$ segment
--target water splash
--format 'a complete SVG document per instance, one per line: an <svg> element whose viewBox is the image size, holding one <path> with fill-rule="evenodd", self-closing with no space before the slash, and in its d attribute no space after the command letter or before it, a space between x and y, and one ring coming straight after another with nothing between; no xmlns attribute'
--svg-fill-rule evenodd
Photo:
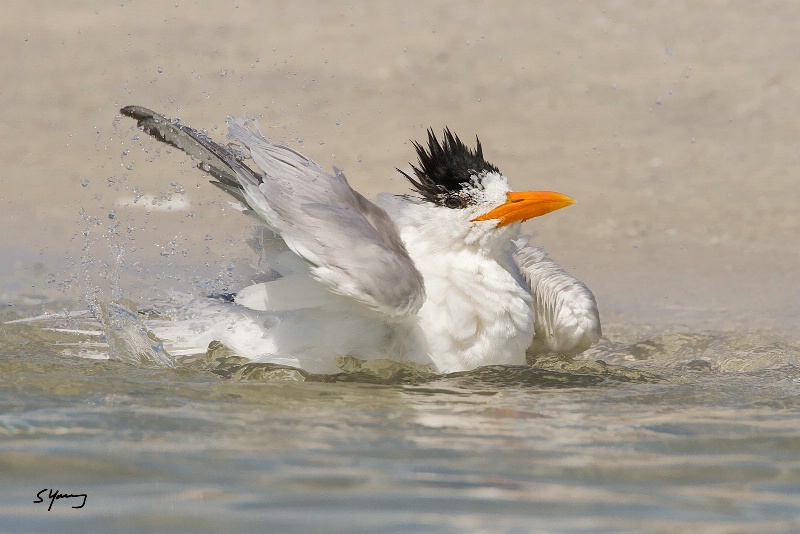
<svg viewBox="0 0 800 534"><path fill-rule="evenodd" d="M436 382L451 388L474 390L479 388L526 387L554 387L565 388L594 386L609 382L651 382L661 380L655 374L622 366L609 365L601 361L583 361L560 355L542 355L529 358L529 365L513 366L487 366L471 371L446 374L437 373L427 365L383 359L366 360L344 355L336 356L335 361L341 372L334 374L315 374L304 370L271 363L257 363L241 357L224 345L215 341L204 354L177 357L178 365L199 370L206 370L224 378L235 380L260 381L354 382L393 385L416 385Z"/></svg>
<svg viewBox="0 0 800 534"><path fill-rule="evenodd" d="M108 345L109 357L136 366L142 366L175 367L171 357L157 338L147 329L142 318L138 313L133 303L127 302L116 302L102 303L96 300L93 306L95 316L99 321L105 335L105 339Z"/></svg>
<svg viewBox="0 0 800 534"><path fill-rule="evenodd" d="M95 293L90 301L89 311L56 313L27 318L6 317L0 341L9 336L33 336L44 354L56 349L61 356L116 360L135 367L186 369L212 374L225 380L263 382L354 382L391 385L431 385L452 390L496 392L506 388L580 388L629 383L682 383L699 379L698 375L726 373L740 375L766 373L773 379L793 381L800 380L800 346L779 338L762 334L717 332L650 334L631 340L632 331L610 325L609 334L597 346L574 358L556 354L528 355L527 366L490 366L462 373L438 374L425 365L387 360L364 360L344 355L335 359L341 373L323 375L281 365L251 362L215 340L204 353L171 356L148 328L148 321L169 321L170 317L160 313L157 307L138 310L133 303L122 300L103 302ZM40 329L42 336L36 337L33 329ZM25 332L11 330L25 326Z"/></svg>
<svg viewBox="0 0 800 534"><path fill-rule="evenodd" d="M601 359L607 363L615 365L631 365L641 368L688 372L742 373L770 370L783 370L787 372L796 372L800 354L800 346L786 340L760 333L737 333L707 331L703 332L682 332L659 334L634 342L616 342L612 339L606 339L580 356L583 359Z"/></svg>

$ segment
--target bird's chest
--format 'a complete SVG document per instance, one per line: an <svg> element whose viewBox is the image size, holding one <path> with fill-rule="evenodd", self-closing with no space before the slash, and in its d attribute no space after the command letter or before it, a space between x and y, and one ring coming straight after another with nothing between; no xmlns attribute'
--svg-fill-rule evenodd
<svg viewBox="0 0 800 534"><path fill-rule="evenodd" d="M491 364L522 364L525 360L525 351L532 341L534 320L530 292L526 285L496 261L476 255L456 254L449 257L429 257L423 272L428 297L420 312L421 326L426 335L430 355L442 371L460 371Z"/></svg>

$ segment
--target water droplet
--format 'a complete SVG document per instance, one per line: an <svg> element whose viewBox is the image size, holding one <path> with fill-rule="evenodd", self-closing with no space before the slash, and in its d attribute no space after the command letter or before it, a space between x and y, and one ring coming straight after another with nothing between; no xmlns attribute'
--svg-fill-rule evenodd
<svg viewBox="0 0 800 534"><path fill-rule="evenodd" d="M86 187L89 185L89 180L84 178L80 181L81 186L85 188Z"/></svg>
<svg viewBox="0 0 800 534"><path fill-rule="evenodd" d="M160 67L160 65L157 69L158 74L163 74L163 67Z"/></svg>

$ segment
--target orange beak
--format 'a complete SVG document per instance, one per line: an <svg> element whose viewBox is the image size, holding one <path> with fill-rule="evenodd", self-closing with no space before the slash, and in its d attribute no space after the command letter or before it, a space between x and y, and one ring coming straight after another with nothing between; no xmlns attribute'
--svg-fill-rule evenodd
<svg viewBox="0 0 800 534"><path fill-rule="evenodd" d="M525 192L509 192L505 203L472 220L479 221L498 219L497 228L514 222L527 220L534 217L541 216L574 203L574 199L560 193L547 191L529 191Z"/></svg>

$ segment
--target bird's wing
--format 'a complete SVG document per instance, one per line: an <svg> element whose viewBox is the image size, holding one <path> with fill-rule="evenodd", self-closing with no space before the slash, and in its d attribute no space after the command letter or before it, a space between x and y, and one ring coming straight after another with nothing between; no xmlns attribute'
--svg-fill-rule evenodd
<svg viewBox="0 0 800 534"><path fill-rule="evenodd" d="M535 314L534 339L531 349L535 352L554 352L571 355L577 354L587 349L601 337L601 328L599 314L595 297L586 285L572 276L547 256L543 249L529 246L525 236L514 241L513 259L531 288Z"/></svg>
<svg viewBox="0 0 800 534"><path fill-rule="evenodd" d="M236 173L227 160L229 156L235 156L232 152L214 143L204 134L182 124L178 121L171 121L162 115L140 106L127 106L119 110L122 114L137 120L137 125L144 131L156 139L179 149L197 160L201 168L219 181L214 183L242 202L246 204L245 199L241 196Z"/></svg>
<svg viewBox="0 0 800 534"><path fill-rule="evenodd" d="M140 127L155 138L177 147L200 161L200 166L218 180L213 183L247 205L261 220L281 237L289 249L309 263L311 275L333 292L353 299L391 318L397 319L415 314L423 304L425 297L423 279L411 260L392 220L386 212L352 189L339 169L331 175L314 162L290 148L269 143L255 123L249 125L241 118L229 118L227 123L231 136L245 147L261 172L257 173L243 162L244 155L214 142L205 135L142 107L128 105L121 113L137 120Z"/></svg>

